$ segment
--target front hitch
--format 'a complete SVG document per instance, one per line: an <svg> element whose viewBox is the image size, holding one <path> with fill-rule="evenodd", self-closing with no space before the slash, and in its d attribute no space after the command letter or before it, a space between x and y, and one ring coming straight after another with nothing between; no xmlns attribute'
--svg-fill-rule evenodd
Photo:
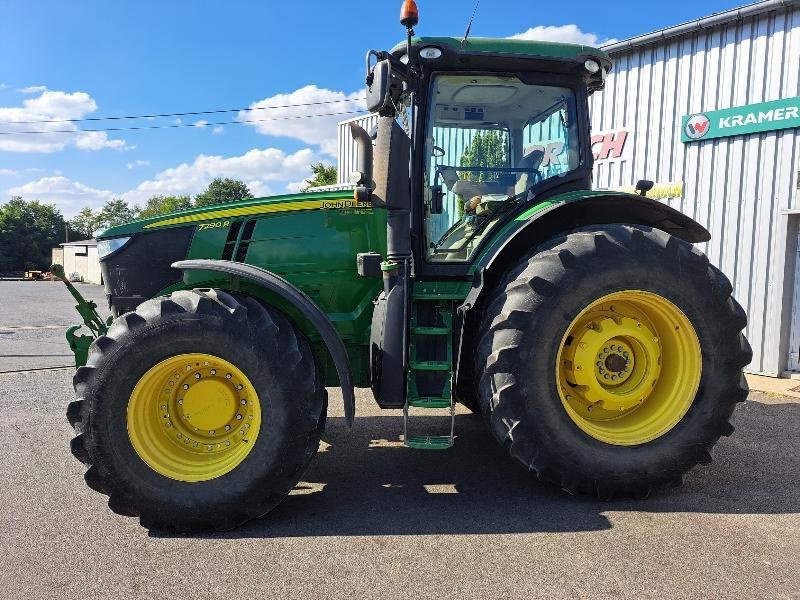
<svg viewBox="0 0 800 600"><path fill-rule="evenodd" d="M106 333L114 317L109 317L107 321L103 321L96 310L97 306L95 302L85 299L66 277L63 266L54 263L51 267L51 273L65 284L77 303L75 307L83 319L83 325L77 325L68 328L65 335L70 348L74 354L76 367L84 366L87 362L89 349L93 341ZM78 330L85 325L93 335L78 335Z"/></svg>

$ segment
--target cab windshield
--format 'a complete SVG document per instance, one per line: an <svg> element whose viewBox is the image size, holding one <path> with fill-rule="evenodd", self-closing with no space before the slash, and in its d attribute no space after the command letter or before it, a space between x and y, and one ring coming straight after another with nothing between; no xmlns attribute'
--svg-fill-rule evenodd
<svg viewBox="0 0 800 600"><path fill-rule="evenodd" d="M574 94L569 88L525 83L515 76L481 75L443 75L434 79L426 136L425 181L427 258L431 261L466 261L493 227L516 206L532 198L535 187L543 181L564 175L579 166L580 158Z"/></svg>

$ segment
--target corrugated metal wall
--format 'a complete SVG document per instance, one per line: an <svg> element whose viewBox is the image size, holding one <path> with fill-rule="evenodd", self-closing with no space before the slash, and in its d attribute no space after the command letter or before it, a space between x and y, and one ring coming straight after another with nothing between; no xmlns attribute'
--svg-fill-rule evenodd
<svg viewBox="0 0 800 600"><path fill-rule="evenodd" d="M595 187L631 186L639 179L683 183L683 197L665 200L672 206L696 219L713 233L711 242L700 246L733 281L737 298L749 315L747 335L755 353L749 371L775 375L786 369L785 355L794 267L794 244L797 222L786 212L800 208L796 179L800 166L800 130L792 129L683 144L680 140L682 115L800 96L800 5L789 9L781 9L658 43L613 54L616 63L605 90L592 98L591 108L593 131L629 127L633 149L628 160L597 163L595 170Z"/></svg>

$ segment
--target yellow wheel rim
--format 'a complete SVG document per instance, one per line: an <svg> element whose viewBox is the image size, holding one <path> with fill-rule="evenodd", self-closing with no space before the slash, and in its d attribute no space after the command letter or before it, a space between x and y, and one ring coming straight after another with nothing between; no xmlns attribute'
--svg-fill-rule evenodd
<svg viewBox="0 0 800 600"><path fill-rule="evenodd" d="M668 432L679 422L690 408L699 387L702 365L700 344L693 326L684 313L670 301L656 294L643 291L621 291L604 296L590 304L573 320L561 342L557 358L556 375L561 402L572 421L583 431L594 438L609 444L630 446L646 443Z"/></svg>
<svg viewBox="0 0 800 600"><path fill-rule="evenodd" d="M127 431L132 445L139 457L152 469L165 477L184 482L206 481L223 475L235 469L250 453L259 434L261 422L261 406L255 389L245 374L230 362L209 354L192 353L179 355L163 360L148 370L137 383L130 397L127 409Z"/></svg>

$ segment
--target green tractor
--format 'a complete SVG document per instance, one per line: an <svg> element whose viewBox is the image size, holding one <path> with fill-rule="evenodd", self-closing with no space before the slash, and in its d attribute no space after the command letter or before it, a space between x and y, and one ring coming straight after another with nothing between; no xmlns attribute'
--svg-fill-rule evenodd
<svg viewBox="0 0 800 600"><path fill-rule="evenodd" d="M481 413L490 431L511 457L538 478L572 492L600 497L645 496L654 488L678 483L696 463L709 463L711 446L734 430L729 422L734 406L748 395L742 372L752 355L742 331L747 321L728 280L692 243L708 241L710 233L690 218L645 195L649 182L640 182L640 195L593 189L588 96L602 89L612 61L600 50L584 46L503 39L412 38L417 8L407 0L401 14L409 39L388 52L371 50L367 56L367 106L378 118L374 131L349 125L359 155L349 188L243 201L191 209L112 228L98 238L103 277L114 320L106 324L83 305L93 336L69 335L79 363L67 415L76 432L71 452L87 466L86 483L106 496L113 512L139 517L143 526L181 531L226 530L269 512L295 487L318 448L326 421L327 386L340 387L347 424L354 422L354 387L371 387L379 407L405 411L404 445L421 450L448 449L454 442L453 424L438 435L420 434L420 415L449 411L452 424L455 402Z"/></svg>

